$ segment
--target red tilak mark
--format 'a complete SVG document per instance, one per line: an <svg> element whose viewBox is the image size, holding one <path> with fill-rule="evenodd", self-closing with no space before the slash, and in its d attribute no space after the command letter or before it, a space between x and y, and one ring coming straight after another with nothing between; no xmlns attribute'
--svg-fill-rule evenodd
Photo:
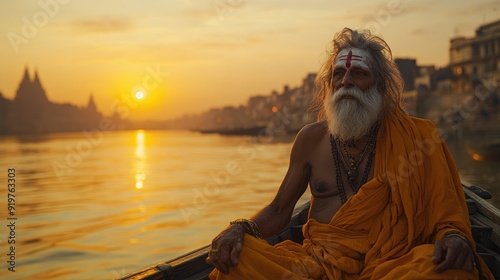
<svg viewBox="0 0 500 280"><path fill-rule="evenodd" d="M349 51L348 55L347 56L346 65L345 63L346 68L350 68L351 66L352 55L352 51Z"/></svg>

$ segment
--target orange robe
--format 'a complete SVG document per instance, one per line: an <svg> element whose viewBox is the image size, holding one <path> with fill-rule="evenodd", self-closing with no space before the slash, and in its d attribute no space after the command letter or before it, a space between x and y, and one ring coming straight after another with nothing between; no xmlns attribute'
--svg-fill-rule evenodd
<svg viewBox="0 0 500 280"><path fill-rule="evenodd" d="M329 224L323 224L311 219L303 226L304 240L303 245L288 241L272 246L265 241L246 235L238 264L226 275L214 270L209 279L478 279L478 269L470 273L464 270L450 269L440 273L434 271L436 266L431 260L434 250L434 243L442 238L447 231L458 230L466 235L474 251L475 246L471 233L468 213L460 180L451 155L435 126L430 121L407 116L402 112L398 111L389 117L385 117L379 132L375 155L374 178L362 186L336 213ZM481 258L478 265L486 279L494 279Z"/></svg>

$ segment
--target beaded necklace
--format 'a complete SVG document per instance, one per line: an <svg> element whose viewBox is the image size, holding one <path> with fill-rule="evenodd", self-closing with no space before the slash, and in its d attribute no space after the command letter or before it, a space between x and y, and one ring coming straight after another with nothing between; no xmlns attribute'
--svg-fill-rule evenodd
<svg viewBox="0 0 500 280"><path fill-rule="evenodd" d="M347 143L334 138L332 134L330 134L330 141L332 154L335 166L337 187L339 192L342 204L344 204L347 200L346 193L343 184L341 166L342 166L347 175L349 184L355 194L363 184L366 183L373 161L378 129L378 125L377 125L372 129L365 147L361 153L361 157L357 163L355 159L356 156L348 154L346 149ZM361 181L357 184L357 180L359 173L358 168L365 157L369 157L362 176ZM343 151L350 162L349 166L344 157L336 145L343 147Z"/></svg>

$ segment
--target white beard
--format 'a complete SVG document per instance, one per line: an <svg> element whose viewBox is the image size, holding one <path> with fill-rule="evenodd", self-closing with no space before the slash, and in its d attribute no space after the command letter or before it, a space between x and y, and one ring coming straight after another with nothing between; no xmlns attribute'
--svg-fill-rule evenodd
<svg viewBox="0 0 500 280"><path fill-rule="evenodd" d="M335 137L343 141L356 140L361 138L369 133L372 126L381 119L383 111L383 105L382 96L373 85L368 91L364 92L357 87L343 87L336 91L330 99L326 99L324 104L327 118L329 132ZM350 96L356 99L340 99L345 96Z"/></svg>

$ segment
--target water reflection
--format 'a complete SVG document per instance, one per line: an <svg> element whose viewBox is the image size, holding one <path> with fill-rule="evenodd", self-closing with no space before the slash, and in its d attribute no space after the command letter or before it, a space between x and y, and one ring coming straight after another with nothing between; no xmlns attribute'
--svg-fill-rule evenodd
<svg viewBox="0 0 500 280"><path fill-rule="evenodd" d="M145 150L146 144L145 138L145 134L143 130L138 130L136 133L136 138L135 161L135 185L136 189L141 189L144 187L144 183L147 177L147 158Z"/></svg>
<svg viewBox="0 0 500 280"><path fill-rule="evenodd" d="M488 190L494 197L488 201L496 207L500 208L500 160L495 160L490 157L491 153L484 151L483 147L491 142L500 142L500 137L484 137L468 136L463 138L449 137L446 141L452 153L462 180L466 183L479 186Z"/></svg>
<svg viewBox="0 0 500 280"><path fill-rule="evenodd" d="M476 153L475 152L472 156L472 160L473 159L477 161L479 161L483 160L483 157L480 155Z"/></svg>
<svg viewBox="0 0 500 280"><path fill-rule="evenodd" d="M0 279L99 279L114 278L175 257L205 245L231 220L252 215L267 201L271 199L287 167L290 144L255 144L246 148L255 150L255 157L250 161L245 160L248 154L242 154L239 149L244 141L248 142L245 137L224 138L220 136L183 132L134 130L107 132L99 145L92 146L92 152L63 176L63 182L55 175L51 162L65 164L69 146L75 151L81 141L87 141L80 132L62 135L58 134L44 142L19 144L16 138L0 137L0 166L15 166L21 186L18 191L23 228L19 237L19 256L23 256L21 269L14 275L6 269L0 270ZM236 161L242 166L241 174L230 176L217 195L206 196L204 187L213 180L210 174L221 174L226 171L227 163ZM205 197L206 204L194 204L193 200L200 191ZM36 149L40 152L34 156L23 154L23 149ZM181 212L195 209L195 214L186 219ZM6 188L0 188L0 195L5 193ZM0 217L5 218L4 211L0 211Z"/></svg>

